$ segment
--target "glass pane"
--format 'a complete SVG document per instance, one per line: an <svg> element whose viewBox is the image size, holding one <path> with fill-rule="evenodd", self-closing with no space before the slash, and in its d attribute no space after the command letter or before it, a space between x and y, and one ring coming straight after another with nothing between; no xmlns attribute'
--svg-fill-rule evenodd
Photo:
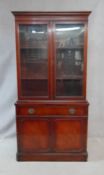
<svg viewBox="0 0 104 175"><path fill-rule="evenodd" d="M56 24L56 96L82 96L83 75L83 67L84 49L84 25L66 24Z"/></svg>
<svg viewBox="0 0 104 175"><path fill-rule="evenodd" d="M20 25L20 48L21 74L21 89L22 96L48 96L48 48L47 29L47 25L45 24L40 25L40 24L32 25Z"/></svg>

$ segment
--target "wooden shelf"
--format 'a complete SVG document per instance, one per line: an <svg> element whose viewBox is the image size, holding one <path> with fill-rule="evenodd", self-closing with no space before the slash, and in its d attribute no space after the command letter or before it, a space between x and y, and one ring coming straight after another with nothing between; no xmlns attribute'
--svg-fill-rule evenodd
<svg viewBox="0 0 104 175"><path fill-rule="evenodd" d="M85 48L83 47L59 47L61 48L58 47L55 49L60 50L80 50Z"/></svg>
<svg viewBox="0 0 104 175"><path fill-rule="evenodd" d="M55 78L58 80L79 80L83 78L82 76L78 75L60 75L62 76Z"/></svg>
<svg viewBox="0 0 104 175"><path fill-rule="evenodd" d="M36 73L38 74L28 74L22 75L21 79L28 80L48 80L48 79L47 75L44 74L43 76L41 72L41 74Z"/></svg>
<svg viewBox="0 0 104 175"><path fill-rule="evenodd" d="M21 80L38 80L36 81L47 80L48 82L48 78L43 77L39 78L27 77L28 78L22 77Z"/></svg>
<svg viewBox="0 0 104 175"><path fill-rule="evenodd" d="M56 80L64 80L62 81L67 80L82 80L83 78L83 77L79 75L80 76L74 75L76 76L72 75L73 76L69 75L64 75L66 76L61 76L56 78ZM43 77L40 75L36 75L38 76L29 76L25 77L25 76L20 79L24 80L47 80L49 79L43 76Z"/></svg>
<svg viewBox="0 0 104 175"><path fill-rule="evenodd" d="M77 50L84 49L84 47L69 47L65 48L55 48L58 50ZM38 50L43 49L49 49L46 47L21 47L20 49L24 50L27 49L35 49L33 50L38 49L40 49Z"/></svg>
<svg viewBox="0 0 104 175"><path fill-rule="evenodd" d="M20 49L24 50L29 49L35 49L33 50L38 49L40 49L38 50L43 49L49 49L46 47L21 47Z"/></svg>
<svg viewBox="0 0 104 175"><path fill-rule="evenodd" d="M44 60L40 59L41 60L35 59L37 60L34 59L33 61L29 60L31 61L26 61L22 62L23 66L25 64L47 64L47 59L42 59Z"/></svg>

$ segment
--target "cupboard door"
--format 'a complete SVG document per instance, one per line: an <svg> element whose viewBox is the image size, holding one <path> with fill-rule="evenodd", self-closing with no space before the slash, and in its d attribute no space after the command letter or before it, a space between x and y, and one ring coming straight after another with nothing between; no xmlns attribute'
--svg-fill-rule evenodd
<svg viewBox="0 0 104 175"><path fill-rule="evenodd" d="M49 137L50 137L49 133L50 133L49 129L49 125L47 120L41 119L41 120L33 118L32 119L28 118L28 117L24 119L21 116L20 120L18 117L17 120L17 126L18 134L18 138L19 148L18 146L19 152L31 152L29 153L36 152L41 152L48 151L49 147Z"/></svg>
<svg viewBox="0 0 104 175"><path fill-rule="evenodd" d="M20 76L21 92L21 96L25 97L38 98L48 97L48 55L49 51L48 46L48 25L46 24L21 24L19 25L20 47L20 70L21 78Z"/></svg>
<svg viewBox="0 0 104 175"><path fill-rule="evenodd" d="M54 121L55 129L54 128L55 132L55 143L54 148L56 152L71 152L69 151L73 152L78 151L76 152L84 151L86 148L86 133L87 127L86 129L87 124L86 121L87 123L87 118L82 118L84 119L80 118L78 119L77 117L74 119L70 117L69 119L56 119L56 121Z"/></svg>
<svg viewBox="0 0 104 175"><path fill-rule="evenodd" d="M85 28L84 24L78 24L72 23L74 24L68 23L59 23L55 24L55 35L56 61L55 65L56 65L55 75L56 79L56 96L59 97L59 96L64 97L83 96L83 85L84 63L84 32Z"/></svg>

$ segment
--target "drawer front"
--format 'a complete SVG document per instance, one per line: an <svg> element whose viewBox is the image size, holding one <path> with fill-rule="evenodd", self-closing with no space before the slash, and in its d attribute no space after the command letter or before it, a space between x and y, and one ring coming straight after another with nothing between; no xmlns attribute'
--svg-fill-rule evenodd
<svg viewBox="0 0 104 175"><path fill-rule="evenodd" d="M78 116L87 116L88 114L88 108L87 106L77 105L61 105L57 106L59 105L55 106L56 105L48 106L37 106L31 105L31 106L29 105L25 106L21 105L23 106L17 106L16 109L17 115L44 115L42 116L47 115L66 115L75 116L73 115Z"/></svg>

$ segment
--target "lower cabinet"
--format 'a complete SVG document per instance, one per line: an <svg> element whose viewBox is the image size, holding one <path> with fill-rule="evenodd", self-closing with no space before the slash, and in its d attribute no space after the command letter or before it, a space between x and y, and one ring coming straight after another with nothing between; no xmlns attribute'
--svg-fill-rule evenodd
<svg viewBox="0 0 104 175"><path fill-rule="evenodd" d="M66 159L64 160L71 159L66 157L69 155L74 156L74 155L78 154L79 155L81 153L86 154L86 139L87 127L86 129L87 123L87 117L68 117L60 116L54 117L56 116L48 117L50 116L44 117L36 117L34 116L30 117L26 116L26 117L21 116L17 116L17 122L18 142L18 148L17 159L24 160L25 160L25 156L28 161L30 156L31 161L33 156L33 160L42 160L41 157L42 155L44 158L44 160L48 160L48 156L50 161L51 160L61 160L61 155L63 155Z"/></svg>

